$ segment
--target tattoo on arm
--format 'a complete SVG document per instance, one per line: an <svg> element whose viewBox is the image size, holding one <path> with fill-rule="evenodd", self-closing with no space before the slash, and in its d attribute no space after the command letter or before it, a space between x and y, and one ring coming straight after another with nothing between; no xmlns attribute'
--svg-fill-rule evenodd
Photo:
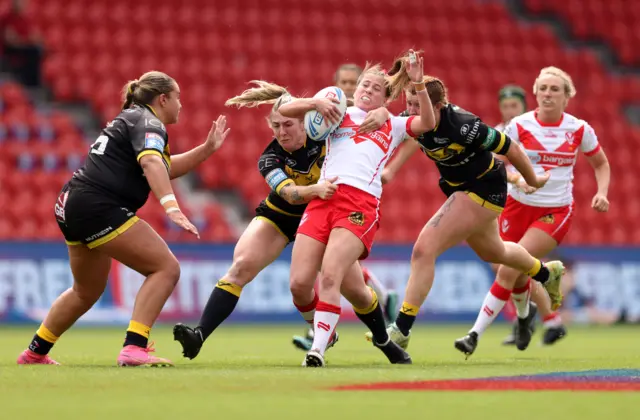
<svg viewBox="0 0 640 420"><path fill-rule="evenodd" d="M449 212L452 205L455 200L456 195L452 194L446 201L436 214L430 220L427 224L427 226L432 227L437 227L445 213Z"/></svg>
<svg viewBox="0 0 640 420"><path fill-rule="evenodd" d="M305 203L303 198L297 190L295 185L285 185L280 191L279 195L285 199L285 200L291 204L301 204Z"/></svg>

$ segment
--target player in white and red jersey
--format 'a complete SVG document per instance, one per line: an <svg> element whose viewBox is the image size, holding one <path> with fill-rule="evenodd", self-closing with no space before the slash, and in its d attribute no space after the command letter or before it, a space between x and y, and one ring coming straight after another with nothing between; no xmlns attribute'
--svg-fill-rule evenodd
<svg viewBox="0 0 640 420"><path fill-rule="evenodd" d="M607 197L610 177L610 167L594 131L588 123L564 112L570 99L576 95L575 87L569 75L555 66L542 69L534 84L534 92L539 108L514 118L506 128L505 134L523 147L537 174L551 172L550 180L538 191L520 182L516 182L516 187L509 190L506 206L499 219L499 226L502 238L506 241L518 242L535 257L542 258L558 246L569 230L574 212L574 202L572 192L573 169L579 152L583 153L595 171L598 189L592 201L592 208L599 212L607 212L609 205ZM471 353L475 350L477 339L490 324L506 302L499 291L512 289L511 298L516 307L518 322L516 330L516 344L519 350L525 350L531 341L531 326L535 313L530 313L530 279L521 272L501 265L495 282L485 300L476 322L469 335L457 341ZM552 308L557 310L558 302L552 300Z"/></svg>
<svg viewBox="0 0 640 420"><path fill-rule="evenodd" d="M397 78L388 78L379 66L367 67L360 78L355 94L355 106L349 107L340 126L327 140L327 154L322 171L322 179L337 178L338 190L330 201L312 200L302 218L292 255L291 274L291 289L296 307L308 305L316 300L313 286L316 272L320 269L319 300L315 308L314 319L315 334L313 344L304 361L305 366L324 367L324 352L340 316L340 297L341 293L353 304L357 315L371 330L374 344L385 354L391 363L412 363L409 355L389 339L382 311L375 293L361 282L342 281L359 272L357 260L367 258L380 222L379 205L382 192L381 173L387 161L406 135L416 136L435 128L435 118L423 81L422 58L411 52L408 75L415 83L421 105L421 115L413 117L390 117L382 127L372 132L364 133L359 129L368 112L383 106L388 99L393 99L402 93L404 81ZM298 117L315 108L314 99L303 99L281 106L280 113L290 117Z"/></svg>

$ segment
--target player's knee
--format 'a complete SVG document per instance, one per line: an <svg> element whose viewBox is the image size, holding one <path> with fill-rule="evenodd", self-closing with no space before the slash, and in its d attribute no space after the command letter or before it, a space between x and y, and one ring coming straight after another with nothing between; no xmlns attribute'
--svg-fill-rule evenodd
<svg viewBox="0 0 640 420"><path fill-rule="evenodd" d="M232 283L242 287L251 282L259 272L259 268L256 263L249 258L243 257L239 257L234 259L230 269L225 277L226 280Z"/></svg>
<svg viewBox="0 0 640 420"><path fill-rule="evenodd" d="M486 248L481 250L476 250L476 255L484 261L493 264L500 264L503 260L504 252L504 248Z"/></svg>
<svg viewBox="0 0 640 420"><path fill-rule="evenodd" d="M74 284L72 288L78 298L88 307L90 307L98 301L104 291L104 288L96 287L89 287L79 286L78 284Z"/></svg>
<svg viewBox="0 0 640 420"><path fill-rule="evenodd" d="M303 276L302 273L297 273L291 272L290 277L290 291L294 299L294 301L299 302L304 301L312 290L314 282L315 276L311 276L312 281L309 281L308 276Z"/></svg>
<svg viewBox="0 0 640 420"><path fill-rule="evenodd" d="M167 282L171 284L174 288L178 282L180 277L181 271L180 265L176 257L171 254L171 258L167 258L164 265L161 271L166 275L162 276L167 279Z"/></svg>
<svg viewBox="0 0 640 420"><path fill-rule="evenodd" d="M413 249L411 258L412 262L421 261L428 261L435 260L437 256L435 247L431 244L426 241L420 241L415 244Z"/></svg>

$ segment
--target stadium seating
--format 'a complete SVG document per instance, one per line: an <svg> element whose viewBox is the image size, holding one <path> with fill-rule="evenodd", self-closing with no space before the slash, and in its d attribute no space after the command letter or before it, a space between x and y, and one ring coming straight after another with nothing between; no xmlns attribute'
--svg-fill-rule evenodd
<svg viewBox="0 0 640 420"><path fill-rule="evenodd" d="M232 132L224 147L199 169L200 181L205 189L239 189L248 206L255 206L268 190L257 169L257 158L272 136L264 119L270 109L242 110L224 109L224 100L245 89L250 79L264 79L288 86L294 95L310 94L332 83L333 71L343 62L381 61L386 65L405 48L418 47L426 50L425 71L441 77L448 86L451 101L477 114L490 123L498 123L497 92L503 83L519 83L529 90L540 68L550 65L561 67L573 76L579 94L567 111L591 122L607 152L613 168L610 214L601 215L588 208L596 190L593 172L582 158L576 170L575 196L578 209L567 243L640 244L638 185L633 176L622 171L631 161L630 149L640 146L640 131L626 121L620 108L640 95L640 81L637 77L609 75L592 50L567 50L547 25L521 23L498 1L449 0L418 14L425 6L422 0L330 0L312 3L293 0L244 0L224 3L199 0L184 1L177 10L172 0L141 0L134 3L118 0L94 0L88 11L81 0L31 0L30 13L44 33L49 53L44 64L44 75L58 99L68 101L87 100L105 122L117 114L120 104L120 91L125 82L155 68L171 74L181 84L183 108L179 124L169 129L174 152L202 143L213 120L221 113L227 114ZM422 156L414 156L384 193L380 242L403 242L415 240L422 226L445 199L437 186L437 174L433 164ZM36 125L40 120L15 87L3 87L1 96L6 105L0 120L8 128L18 116ZM64 151L75 150L82 140L60 115L46 119L65 145ZM567 13L597 13L599 0L553 2ZM15 159L31 148L17 135L10 152L4 159ZM204 236L209 239L232 238L231 232L212 223ZM526 0L527 5L540 11L553 3L545 0ZM20 202L31 200L30 191L20 191L22 184L14 182ZM34 175L33 188L53 181L45 175ZM599 19L602 25L587 28L601 36L606 19ZM31 235L35 227L27 225L18 230L24 235ZM206 210L206 217L220 217L216 207ZM636 52L625 50L624 59L634 61ZM619 30L606 33L619 38ZM399 112L402 104L395 104L392 109ZM0 222L0 235L7 229ZM628 13L629 23L637 15ZM14 209L14 218L23 214Z"/></svg>
<svg viewBox="0 0 640 420"><path fill-rule="evenodd" d="M528 10L536 14L550 13L555 14L564 20L571 27L572 35L580 39L605 41L610 47L614 49L621 63L630 66L636 67L640 66L640 53L636 47L640 42L640 29L637 24L640 17L640 10L636 3L625 0L568 0L564 1L542 0L525 0L525 5Z"/></svg>

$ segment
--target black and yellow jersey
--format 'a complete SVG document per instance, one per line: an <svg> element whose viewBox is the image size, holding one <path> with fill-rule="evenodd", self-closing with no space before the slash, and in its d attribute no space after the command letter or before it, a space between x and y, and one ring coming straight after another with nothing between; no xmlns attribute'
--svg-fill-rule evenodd
<svg viewBox="0 0 640 420"><path fill-rule="evenodd" d="M139 162L142 157L149 154L154 154L160 156L169 172L171 162L168 138L165 126L157 117L150 107L135 105L130 108L122 111L114 120L108 123L91 147L83 166L75 172L71 182L91 187L112 198L123 206L134 212L144 205L149 195L150 188Z"/></svg>
<svg viewBox="0 0 640 420"><path fill-rule="evenodd" d="M452 185L466 183L482 177L490 171L495 165L493 153L506 154L510 146L511 141L508 136L486 125L475 115L455 105L449 104L441 109L441 117L438 126L433 130L423 134L416 139L427 156L434 161L443 179Z"/></svg>
<svg viewBox="0 0 640 420"><path fill-rule="evenodd" d="M308 139L303 147L293 152L288 152L274 139L266 148L260 157L258 167L261 174L272 189L265 201L268 207L281 213L296 216L302 216L307 204L295 205L290 204L279 195L282 188L288 185L306 186L316 184L320 177L321 169L326 153L325 144L316 142Z"/></svg>

